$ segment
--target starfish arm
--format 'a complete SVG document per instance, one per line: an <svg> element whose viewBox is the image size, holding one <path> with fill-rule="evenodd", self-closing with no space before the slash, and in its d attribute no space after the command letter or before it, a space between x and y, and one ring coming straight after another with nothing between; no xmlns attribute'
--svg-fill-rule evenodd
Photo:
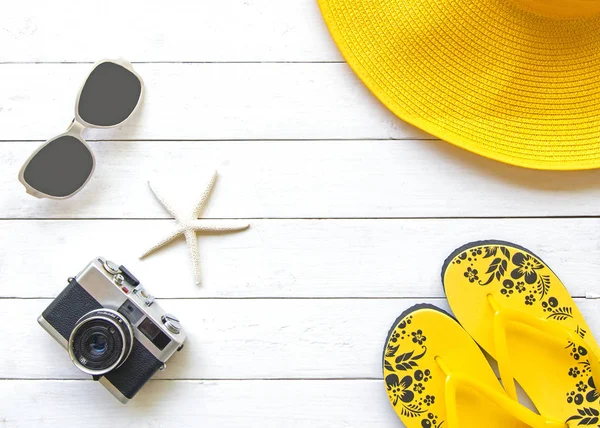
<svg viewBox="0 0 600 428"><path fill-rule="evenodd" d="M189 223L192 229L199 232L234 232L241 231L246 229L250 226L248 223L228 221L195 220Z"/></svg>
<svg viewBox="0 0 600 428"><path fill-rule="evenodd" d="M167 244L177 238L184 231L180 228L177 228L176 230L172 232L156 244L142 254L139 258L142 259L156 250Z"/></svg>
<svg viewBox="0 0 600 428"><path fill-rule="evenodd" d="M198 286L201 282L200 261L199 249L197 238L195 231L191 229L187 229L184 233L189 250L192 261L193 272L196 283Z"/></svg>
<svg viewBox="0 0 600 428"><path fill-rule="evenodd" d="M165 199L163 195L158 191L156 187L151 184L153 183L148 182L148 184L151 190L159 202L173 217L178 223L182 222L182 218L181 217L175 210L167 199Z"/></svg>
<svg viewBox="0 0 600 428"><path fill-rule="evenodd" d="M217 171L215 170L212 175L203 192L200 199L194 207L192 214L192 218L195 219L199 216L204 206L210 195L212 188L213 188L217 178Z"/></svg>

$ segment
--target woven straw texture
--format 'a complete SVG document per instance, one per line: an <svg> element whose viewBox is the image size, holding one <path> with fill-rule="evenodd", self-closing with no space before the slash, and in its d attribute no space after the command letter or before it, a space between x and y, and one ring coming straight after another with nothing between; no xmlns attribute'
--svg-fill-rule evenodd
<svg viewBox="0 0 600 428"><path fill-rule="evenodd" d="M539 10L539 0L515 2L511 0L318 0L331 34L350 66L375 95L400 118L446 141L481 155L507 163L530 168L565 170L600 168L600 35L599 0L545 0L548 10Z"/></svg>

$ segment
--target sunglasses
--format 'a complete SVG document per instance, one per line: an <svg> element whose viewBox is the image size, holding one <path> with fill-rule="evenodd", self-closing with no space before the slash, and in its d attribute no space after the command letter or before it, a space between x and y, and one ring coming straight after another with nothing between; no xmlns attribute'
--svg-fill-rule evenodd
<svg viewBox="0 0 600 428"><path fill-rule="evenodd" d="M66 199L76 194L87 184L93 173L95 166L95 159L90 147L82 137L83 129L88 128L109 128L118 126L127 120L138 108L143 94L143 81L127 60L104 60L95 64L80 90L76 101L75 116L67 131L47 141L31 155L20 170L19 179L26 189L27 193L39 198Z"/></svg>

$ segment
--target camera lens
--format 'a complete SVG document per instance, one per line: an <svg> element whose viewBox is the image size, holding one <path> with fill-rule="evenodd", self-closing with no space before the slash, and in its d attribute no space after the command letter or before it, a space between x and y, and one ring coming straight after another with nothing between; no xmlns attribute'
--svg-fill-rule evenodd
<svg viewBox="0 0 600 428"><path fill-rule="evenodd" d="M120 366L128 357L132 347L133 339L133 331L127 319L116 311L105 309L100 309L91 312L82 317L77 323L71 334L69 341L69 355L76 366L85 373L96 375L103 375Z"/></svg>
<svg viewBox="0 0 600 428"><path fill-rule="evenodd" d="M95 332L90 337L88 341L88 350L92 355L99 356L105 353L107 349L108 339L103 333Z"/></svg>

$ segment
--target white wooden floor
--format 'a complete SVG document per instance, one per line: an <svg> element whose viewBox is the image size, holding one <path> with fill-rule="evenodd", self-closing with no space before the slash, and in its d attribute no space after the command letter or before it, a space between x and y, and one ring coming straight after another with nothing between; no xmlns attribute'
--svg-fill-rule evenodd
<svg viewBox="0 0 600 428"><path fill-rule="evenodd" d="M395 118L367 91L349 69L331 41L314 0L144 0L92 2L25 0L4 5L0 17L0 315L0 427L55 427L105 424L114 427L400 427L382 386L380 356L387 330L401 310L424 300L447 308L439 278L442 261L454 248L474 239L495 238L517 242L539 253L569 287L598 335L600 331L600 301L584 298L588 293L600 293L600 171L557 173L522 170L483 159L441 142ZM184 325L190 337L186 348L125 407L72 366L65 352L35 323L38 315L74 274L98 254L127 265ZM27 197L16 176L22 163L40 142L64 130L72 118L76 91L95 60L120 56L130 59L145 81L147 94L140 114L119 129L86 132L97 157L96 175L82 193L64 203ZM173 176L187 170L201 175L217 167L220 175L205 217L250 219L251 229L240 234L204 237L200 242L204 284L194 286L186 245L180 241L143 261L136 259L143 249L174 224L148 190L147 179Z"/></svg>

